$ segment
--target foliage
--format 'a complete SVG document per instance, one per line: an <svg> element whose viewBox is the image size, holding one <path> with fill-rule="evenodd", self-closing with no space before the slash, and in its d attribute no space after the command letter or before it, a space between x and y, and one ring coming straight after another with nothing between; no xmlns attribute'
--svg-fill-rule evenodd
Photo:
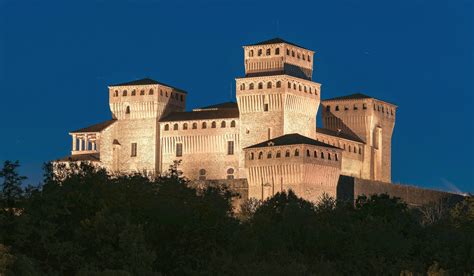
<svg viewBox="0 0 474 276"><path fill-rule="evenodd" d="M178 170L179 163L172 165L168 174L152 178L142 174L110 175L105 170L85 164L71 164L67 166L45 166L45 180L40 188L24 190L21 186L22 177L17 174L18 163L6 162L2 171L3 187L10 185L8 196L1 197L0 224L0 275L164 275L187 274L276 275L363 275L386 274L409 275L421 274L436 275L453 275L471 273L474 267L474 197L469 197L455 206L425 206L420 209L410 208L398 199L383 195L358 198L355 203L339 202L324 194L316 205L296 196L292 191L280 193L264 201L248 200L242 205L240 214L234 214L232 207L232 193L224 187L191 188Z"/></svg>

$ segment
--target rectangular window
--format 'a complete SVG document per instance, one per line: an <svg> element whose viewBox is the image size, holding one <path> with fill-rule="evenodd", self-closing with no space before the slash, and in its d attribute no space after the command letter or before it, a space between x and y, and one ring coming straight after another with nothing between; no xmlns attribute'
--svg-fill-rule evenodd
<svg viewBox="0 0 474 276"><path fill-rule="evenodd" d="M131 157L136 157L137 155L137 143L132 143L131 146Z"/></svg>
<svg viewBox="0 0 474 276"><path fill-rule="evenodd" d="M229 155L233 155L234 153L234 141L228 141L227 148L227 154Z"/></svg>
<svg viewBox="0 0 474 276"><path fill-rule="evenodd" d="M269 107L268 104L264 104L264 111L268 111Z"/></svg>
<svg viewBox="0 0 474 276"><path fill-rule="evenodd" d="M177 143L176 146L176 157L182 157L182 143Z"/></svg>

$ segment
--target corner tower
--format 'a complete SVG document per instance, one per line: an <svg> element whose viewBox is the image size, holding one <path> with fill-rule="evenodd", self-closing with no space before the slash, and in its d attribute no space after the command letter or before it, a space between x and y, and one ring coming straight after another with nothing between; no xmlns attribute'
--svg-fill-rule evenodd
<svg viewBox="0 0 474 276"><path fill-rule="evenodd" d="M358 93L346 96L323 100L322 103L322 119L324 128L358 137L368 145L364 149L364 158L361 176L362 178L387 182L391 182L391 142L396 116L396 105L383 101L374 98L363 94Z"/></svg>

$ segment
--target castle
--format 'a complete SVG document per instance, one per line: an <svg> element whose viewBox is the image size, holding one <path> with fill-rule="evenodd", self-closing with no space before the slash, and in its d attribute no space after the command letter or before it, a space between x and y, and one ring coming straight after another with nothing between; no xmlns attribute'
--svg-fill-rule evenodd
<svg viewBox="0 0 474 276"><path fill-rule="evenodd" d="M144 172L155 175L165 172L177 160L181 161L179 168L187 178L193 180L246 179L248 187L248 197L264 199L280 191L292 189L298 195L314 202L324 193L336 197L338 181L341 175L370 181L391 182L391 140L394 127L397 105L362 94L357 94L321 100L321 84L312 81L314 51L280 39L276 38L244 47L245 76L236 78L236 102L222 103L185 111L187 91L147 78L108 86L109 102L112 119L95 125L70 132L72 139L72 153L64 161L90 161L98 164L113 172ZM322 110L323 128L316 127L316 116L320 105Z"/></svg>

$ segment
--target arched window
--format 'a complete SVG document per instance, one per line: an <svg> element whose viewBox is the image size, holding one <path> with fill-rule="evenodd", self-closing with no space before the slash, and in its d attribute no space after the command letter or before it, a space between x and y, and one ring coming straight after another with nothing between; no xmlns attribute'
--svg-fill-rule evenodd
<svg viewBox="0 0 474 276"><path fill-rule="evenodd" d="M290 151L288 150L286 150L285 155L285 157L290 157Z"/></svg>
<svg viewBox="0 0 474 276"><path fill-rule="evenodd" d="M354 145L353 152L356 153L357 153L356 145L355 147Z"/></svg>
<svg viewBox="0 0 474 276"><path fill-rule="evenodd" d="M160 96L163 96L163 90L160 89Z"/></svg>
<svg viewBox="0 0 474 276"><path fill-rule="evenodd" d="M135 96L136 94L136 90L134 89L133 91L132 89L131 96Z"/></svg>
<svg viewBox="0 0 474 276"><path fill-rule="evenodd" d="M245 90L245 84L241 84L241 88L239 89L244 90Z"/></svg>
<svg viewBox="0 0 474 276"><path fill-rule="evenodd" d="M206 170L204 169L200 169L199 172L199 180L205 180L206 178Z"/></svg>
<svg viewBox="0 0 474 276"><path fill-rule="evenodd" d="M276 153L276 158L280 158L281 157L281 153L282 152L278 151Z"/></svg>
<svg viewBox="0 0 474 276"><path fill-rule="evenodd" d="M310 157L311 156L310 151L311 150L307 150L306 153L307 153L307 157Z"/></svg>
<svg viewBox="0 0 474 276"><path fill-rule="evenodd" d="M262 54L262 49L258 49L258 56L261 56Z"/></svg>
<svg viewBox="0 0 474 276"><path fill-rule="evenodd" d="M254 85L255 84L251 83L249 85L249 90L253 90L254 89Z"/></svg>
<svg viewBox="0 0 474 276"><path fill-rule="evenodd" d="M192 124L192 129L197 129L197 123L196 122Z"/></svg>
<svg viewBox="0 0 474 276"><path fill-rule="evenodd" d="M127 90L123 90L123 91L122 95L125 96L127 96Z"/></svg>
<svg viewBox="0 0 474 276"><path fill-rule="evenodd" d="M173 126L173 130L178 130L178 125L176 122Z"/></svg>
<svg viewBox="0 0 474 276"><path fill-rule="evenodd" d="M317 158L317 151L314 151L313 156L315 158Z"/></svg>
<svg viewBox="0 0 474 276"><path fill-rule="evenodd" d="M324 159L324 153L322 151L320 155L321 159Z"/></svg>
<svg viewBox="0 0 474 276"><path fill-rule="evenodd" d="M259 152L258 159L262 159L263 157L263 152Z"/></svg>
<svg viewBox="0 0 474 276"><path fill-rule="evenodd" d="M337 104L335 107L335 111L339 111L339 106Z"/></svg>
<svg viewBox="0 0 474 276"><path fill-rule="evenodd" d="M291 84L292 83L288 82L288 88L291 88Z"/></svg>
<svg viewBox="0 0 474 276"><path fill-rule="evenodd" d="M277 81L276 83L276 87L279 88L281 87L281 81Z"/></svg>
<svg viewBox="0 0 474 276"><path fill-rule="evenodd" d="M328 160L331 160L331 155L332 154L328 153Z"/></svg>
<svg viewBox="0 0 474 276"><path fill-rule="evenodd" d="M234 172L234 169L232 168L228 168L227 171L227 179L234 179L234 174L233 176Z"/></svg>
<svg viewBox="0 0 474 276"><path fill-rule="evenodd" d="M304 86L304 92L307 93L307 88L308 87Z"/></svg>
<svg viewBox="0 0 474 276"><path fill-rule="evenodd" d="M254 53L253 49L252 51L251 49L249 52L249 57L253 57Z"/></svg>
<svg viewBox="0 0 474 276"><path fill-rule="evenodd" d="M297 58L300 59L300 53L297 53Z"/></svg>
<svg viewBox="0 0 474 276"><path fill-rule="evenodd" d="M167 124L165 124L164 129L166 131L170 130L169 129L169 125Z"/></svg>
<svg viewBox="0 0 474 276"><path fill-rule="evenodd" d="M154 90L152 89L149 90L149 95L153 95L154 94Z"/></svg>
<svg viewBox="0 0 474 276"><path fill-rule="evenodd" d="M280 50L281 49L277 48L275 50L275 55L279 55L280 54Z"/></svg>
<svg viewBox="0 0 474 276"><path fill-rule="evenodd" d="M270 150L267 154L267 159L271 159L272 157L272 153Z"/></svg>
<svg viewBox="0 0 474 276"><path fill-rule="evenodd" d="M214 120L211 124L211 128L216 128L216 123Z"/></svg>
<svg viewBox="0 0 474 276"><path fill-rule="evenodd" d="M266 50L266 54L267 56L271 55L271 50L269 49Z"/></svg>
<svg viewBox="0 0 474 276"><path fill-rule="evenodd" d="M302 55L302 59L305 61L306 60L306 56L304 55Z"/></svg>
<svg viewBox="0 0 474 276"><path fill-rule="evenodd" d="M311 58L309 54L307 57L308 62L311 62Z"/></svg>
<svg viewBox="0 0 474 276"><path fill-rule="evenodd" d="M127 106L126 109L126 114L130 114L130 106Z"/></svg>
<svg viewBox="0 0 474 276"><path fill-rule="evenodd" d="M290 54L290 50L288 49L287 48L286 52L289 57Z"/></svg>
<svg viewBox="0 0 474 276"><path fill-rule="evenodd" d="M258 85L258 89L263 89L263 83L259 83Z"/></svg>
<svg viewBox="0 0 474 276"><path fill-rule="evenodd" d="M299 91L302 91L302 88L300 84L299 87Z"/></svg>
<svg viewBox="0 0 474 276"><path fill-rule="evenodd" d="M296 90L296 84L293 84L293 89Z"/></svg>
<svg viewBox="0 0 474 276"><path fill-rule="evenodd" d="M221 128L225 128L226 127L226 123L227 122L223 121L221 123Z"/></svg>
<svg viewBox="0 0 474 276"><path fill-rule="evenodd" d="M208 123L204 122L202 124L202 129L206 129L207 128L207 124Z"/></svg>
<svg viewBox="0 0 474 276"><path fill-rule="evenodd" d="M292 57L295 57L295 53L296 52L292 51Z"/></svg>
<svg viewBox="0 0 474 276"><path fill-rule="evenodd" d="M270 88L272 88L272 84L273 83L269 82L267 84L267 89Z"/></svg>
<svg viewBox="0 0 474 276"><path fill-rule="evenodd" d="M235 120L231 121L230 127L235 127L236 126L236 122L234 121Z"/></svg>
<svg viewBox="0 0 474 276"><path fill-rule="evenodd" d="M249 159L252 160L254 159L254 153L252 152L251 151Z"/></svg>
<svg viewBox="0 0 474 276"><path fill-rule="evenodd" d="M117 97L118 97L118 90L115 90L114 96Z"/></svg>
<svg viewBox="0 0 474 276"><path fill-rule="evenodd" d="M183 130L187 130L188 129L188 125L189 124L185 123L183 125Z"/></svg>
<svg viewBox="0 0 474 276"><path fill-rule="evenodd" d="M299 151L300 150L296 149L295 150L294 156L299 156Z"/></svg>
<svg viewBox="0 0 474 276"><path fill-rule="evenodd" d="M335 160L338 161L338 156L339 155L335 154Z"/></svg>
<svg viewBox="0 0 474 276"><path fill-rule="evenodd" d="M143 89L141 90L140 91L140 95L145 95L145 91Z"/></svg>

